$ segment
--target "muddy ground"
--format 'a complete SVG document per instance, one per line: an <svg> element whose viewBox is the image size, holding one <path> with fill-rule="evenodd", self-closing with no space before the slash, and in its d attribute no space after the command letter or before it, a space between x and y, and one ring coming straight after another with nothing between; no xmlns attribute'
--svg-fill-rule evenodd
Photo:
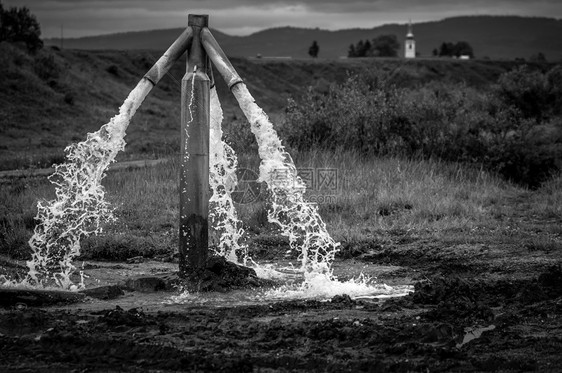
<svg viewBox="0 0 562 373"><path fill-rule="evenodd" d="M406 279L415 285L415 292L405 297L386 300L353 300L343 294L327 301L303 300L232 306L185 305L155 310L149 307L120 307L117 300L109 300L94 307L79 306L38 308L20 305L0 311L0 372L106 371L159 372L177 371L266 372L310 371L329 372L518 372L523 371L562 372L562 256L559 235L554 235L550 245L529 245L531 241L478 243L488 232L475 232L473 238L465 243L443 243L429 238L396 236L395 241L350 243L338 261L393 266L379 274L378 282L403 283ZM506 235L521 234L521 238L560 224L558 220L534 220L514 211ZM134 292L127 295L134 301Z"/></svg>

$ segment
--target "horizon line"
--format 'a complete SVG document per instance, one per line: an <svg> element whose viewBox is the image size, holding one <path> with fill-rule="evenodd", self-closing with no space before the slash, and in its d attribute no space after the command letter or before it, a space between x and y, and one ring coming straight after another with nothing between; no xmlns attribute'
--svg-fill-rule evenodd
<svg viewBox="0 0 562 373"><path fill-rule="evenodd" d="M385 23L369 28L360 27L335 29L334 30L315 27L308 27L288 25L265 28L245 35L233 35L216 28L210 27L211 30L215 30L230 37L247 37L269 30L289 28L324 31L325 32L335 32L351 30L371 30L377 28L386 26L401 25L407 26L409 22L399 23ZM531 19L535 18L542 19L549 19L558 21L562 20L562 18L541 16L507 15L496 15L492 14L488 15L476 14L471 15L463 15L447 17L428 21L417 22L412 23L413 26L423 24L440 22L450 19L460 18L483 17L508 18L527 18ZM153 29L112 32L74 37L64 37L61 39L71 40L101 37L115 35L121 35L138 33L173 30L176 29L185 29L185 27L176 27ZM45 37L44 40L61 40L60 36L55 36L53 37Z"/></svg>

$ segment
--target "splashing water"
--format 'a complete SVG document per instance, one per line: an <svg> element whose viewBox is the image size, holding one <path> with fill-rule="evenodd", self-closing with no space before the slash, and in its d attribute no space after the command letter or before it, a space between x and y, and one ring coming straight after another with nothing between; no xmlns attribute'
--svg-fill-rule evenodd
<svg viewBox="0 0 562 373"><path fill-rule="evenodd" d="M212 88L210 94L210 105L211 109L210 116L210 187L212 191L212 195L209 201L211 226L219 237L214 249L216 254L224 257L233 262L238 262L240 257L245 264L247 255L247 248L239 243L244 233L242 224L238 218L231 195L237 184L237 178L235 173L237 168L237 158L233 149L222 140L222 132L221 125L223 118L223 114L216 88Z"/></svg>
<svg viewBox="0 0 562 373"><path fill-rule="evenodd" d="M286 284L265 292L264 298L276 300L291 299L308 299L312 298L323 299L328 299L338 295L347 294L353 299L360 298L379 298L403 296L408 294L414 289L408 285L391 287L385 284L378 284L371 278L362 274L347 281L339 281L335 276L324 273L309 272L304 274L304 282L297 284Z"/></svg>
<svg viewBox="0 0 562 373"><path fill-rule="evenodd" d="M259 181L265 181L271 194L271 207L268 211L268 220L278 226L282 234L288 237L291 249L300 251L299 257L302 269L306 272L325 273L331 277L331 265L339 246L328 233L325 224L320 216L316 205L306 202L304 198L306 187L303 181L297 174L296 168L290 156L285 150L272 124L265 113L256 103L244 84L238 84L233 87L232 91L251 126L252 131L256 138L261 159Z"/></svg>
<svg viewBox="0 0 562 373"><path fill-rule="evenodd" d="M333 276L323 273L308 272L304 274L304 281L298 281L293 275L285 284L269 290L257 289L232 291L227 294L221 293L191 293L187 291L183 291L176 295L169 296L161 302L166 305L183 304L216 306L249 305L300 299L328 300L338 295L346 295L355 300L362 300L381 299L406 296L413 291L413 287L409 285L401 285L389 286L385 284L377 284L374 279L361 274L356 278L345 281L339 281Z"/></svg>
<svg viewBox="0 0 562 373"><path fill-rule="evenodd" d="M32 258L27 263L29 271L24 283L36 286L46 286L52 281L59 287L74 290L83 286L83 279L77 286L69 279L76 269L72 262L80 253L80 241L90 235L102 232L102 224L115 220L113 210L105 199L105 191L101 183L107 168L115 159L118 152L125 148L124 135L130 120L152 87L152 83L144 78L131 92L119 110L118 114L96 132L88 134L85 141L68 146L65 150L67 154L67 163L55 166L55 173L48 178L55 186L55 199L50 201L39 201L36 219L38 223L29 242L32 252Z"/></svg>
<svg viewBox="0 0 562 373"><path fill-rule="evenodd" d="M259 277L278 280L292 279L288 283L259 295L256 299L269 300L316 298L326 299L341 294L349 294L352 298L363 297L381 298L406 295L413 290L411 286L397 286L393 287L377 283L370 277L361 275L344 282L338 280L333 274L332 263L339 246L328 233L325 224L318 213L317 206L305 201L304 196L306 189L304 182L298 177L296 168L289 154L285 151L277 134L267 116L256 103L244 84L237 84L232 90L250 124L257 141L261 160L259 181L265 181L270 192L271 208L268 212L268 220L278 226L282 234L288 237L292 249L300 251L301 268L296 272L301 272L301 279L293 269L293 275L280 272L271 265L261 265L247 258ZM220 241L221 255L227 254L230 247L239 247L237 241L244 234L234 208L230 195L236 185L235 173L237 162L233 149L220 141L222 134L220 127L222 112L215 90L211 94L211 165L213 200L222 202L215 204L215 211L211 213L215 220L215 226L224 226ZM198 296L185 292L179 296L171 299L171 303L186 303L203 301ZM236 261L236 256L230 256L229 260Z"/></svg>
<svg viewBox="0 0 562 373"><path fill-rule="evenodd" d="M289 154L285 151L277 134L265 113L255 103L253 98L242 83L232 89L251 125L252 131L256 137L259 147L259 153L261 160L259 181L265 181L271 193L271 208L268 212L268 219L280 227L281 233L289 237L291 248L299 251L303 271L308 271L331 274L331 266L338 244L329 235L315 205L304 201L305 185L297 174L296 168ZM222 140L221 122L223 118L221 106L214 87L211 91L210 183L213 193L210 200L212 225L220 236L217 253L237 263L236 252L241 253L246 265L246 248L238 243L244 234L230 195L237 184L236 174L237 159L233 149ZM272 271L261 267L252 261L257 270L268 276L275 276Z"/></svg>

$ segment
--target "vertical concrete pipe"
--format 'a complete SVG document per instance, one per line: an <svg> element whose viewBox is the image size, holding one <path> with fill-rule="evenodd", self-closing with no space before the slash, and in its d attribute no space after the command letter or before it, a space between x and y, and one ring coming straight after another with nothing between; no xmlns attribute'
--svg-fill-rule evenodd
<svg viewBox="0 0 562 373"><path fill-rule="evenodd" d="M189 47L188 53L187 72L182 80L181 125L180 211L179 248L180 259L179 268L181 277L186 277L191 273L205 265L208 255L208 224L210 191L209 186L209 142L210 120L210 80L207 74L210 68L207 54L201 43L201 31L208 26L208 15L188 15L188 25L193 31L193 39Z"/></svg>

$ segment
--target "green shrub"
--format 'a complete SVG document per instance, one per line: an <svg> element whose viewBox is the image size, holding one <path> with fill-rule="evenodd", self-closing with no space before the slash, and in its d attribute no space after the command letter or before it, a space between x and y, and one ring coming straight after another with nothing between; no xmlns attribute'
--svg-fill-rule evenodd
<svg viewBox="0 0 562 373"><path fill-rule="evenodd" d="M27 7L18 8L14 7L5 10L0 2L0 41L7 41L14 44L21 43L25 44L29 51L34 52L42 48L44 44L40 38L41 33L40 26L36 18Z"/></svg>
<svg viewBox="0 0 562 373"><path fill-rule="evenodd" d="M110 66L106 68L106 71L112 75L117 76L119 76L119 68L115 65L110 65Z"/></svg>
<svg viewBox="0 0 562 373"><path fill-rule="evenodd" d="M508 179L533 188L559 171L559 161L562 147L560 111L562 68L556 67L546 74L523 68L519 68L502 76L492 90L480 91L462 84L431 82L418 88L398 88L390 83L394 79L391 75L353 76L340 85L332 85L326 93L309 89L300 103L290 99L286 111L286 121L281 129L282 135L290 147L302 150L315 146L326 149L353 148L365 154L434 158L458 162L475 163L497 172Z"/></svg>
<svg viewBox="0 0 562 373"><path fill-rule="evenodd" d="M562 101L562 66L556 66L546 74L536 70L531 70L527 65L523 65L507 73L501 75L495 88L495 92L498 98L507 106L513 107L518 109L524 118L533 118L539 123L552 117L552 115L560 114L560 104Z"/></svg>
<svg viewBox="0 0 562 373"><path fill-rule="evenodd" d="M47 81L51 79L58 79L59 75L59 68L57 64L53 55L49 54L46 55L42 55L35 58L34 65L34 70L37 76L42 79Z"/></svg>
<svg viewBox="0 0 562 373"><path fill-rule="evenodd" d="M301 104L290 99L286 112L286 122L281 129L283 136L290 145L299 149L305 149L314 144L324 148L353 147L364 152L374 152L380 154L396 153L401 151L402 144L397 134L410 128L405 117L398 111L399 91L392 87L385 89L384 82L375 82L375 87L370 87L370 83L353 76L341 85L331 85L327 93L318 93L310 88Z"/></svg>
<svg viewBox="0 0 562 373"><path fill-rule="evenodd" d="M244 153L252 153L257 154L258 146L254 135L251 131L250 126L246 120L241 120L236 117L234 117L230 122L223 125L224 137L226 141L234 150L237 154Z"/></svg>
<svg viewBox="0 0 562 373"><path fill-rule="evenodd" d="M81 259L98 260L103 260L124 261L130 258L141 256L147 258L152 258L158 255L172 255L173 249L167 246L165 242L156 242L149 237L142 237L126 233L123 234L93 236L86 239L82 242L81 255Z"/></svg>
<svg viewBox="0 0 562 373"><path fill-rule="evenodd" d="M74 100L75 100L74 96L71 92L67 92L64 96L64 102L69 105L74 105Z"/></svg>
<svg viewBox="0 0 562 373"><path fill-rule="evenodd" d="M558 65L553 68L545 75L546 83L547 88L549 92L548 101L549 107L552 109L551 114L554 115L562 115L562 65Z"/></svg>

